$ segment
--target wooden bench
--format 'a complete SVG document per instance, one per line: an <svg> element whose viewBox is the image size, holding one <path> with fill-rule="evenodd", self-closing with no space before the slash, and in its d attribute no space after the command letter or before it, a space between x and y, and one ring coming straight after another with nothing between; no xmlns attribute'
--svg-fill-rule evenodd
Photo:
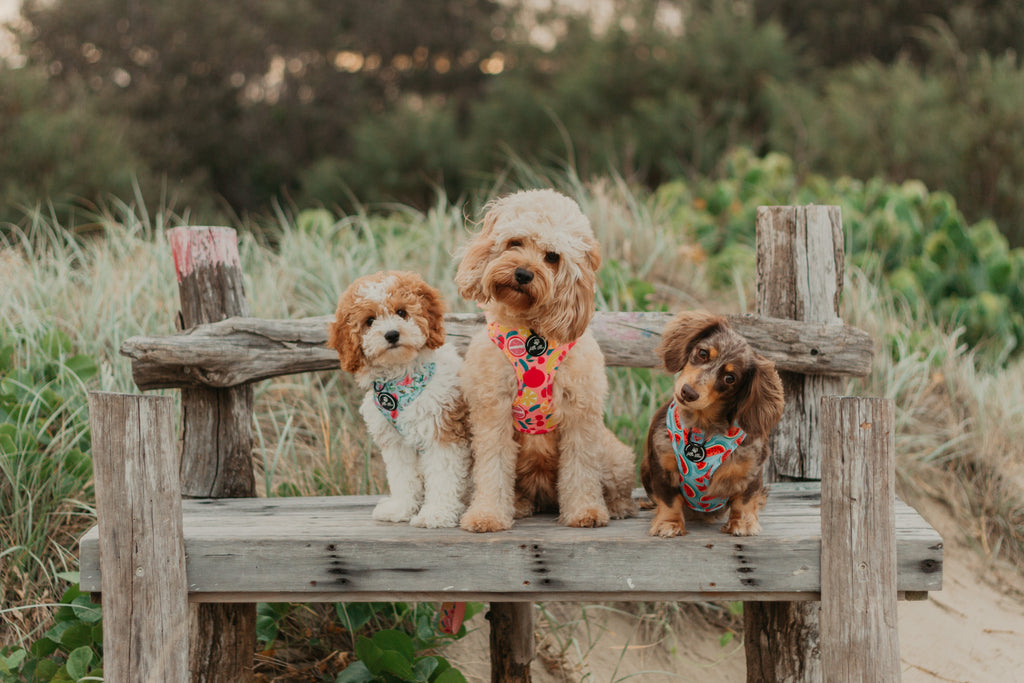
<svg viewBox="0 0 1024 683"><path fill-rule="evenodd" d="M716 526L692 525L683 539L658 539L647 536L650 512L597 529L569 529L545 515L518 521L510 531L475 535L458 529L426 530L371 520L375 496L254 498L251 463L252 382L290 373L336 369L336 355L324 347L328 317L283 322L248 318L231 230L182 227L172 231L186 331L166 337L129 339L123 346L140 389L182 388L181 439L175 432L171 397L101 394L90 396L99 525L81 539L81 588L103 594L107 680L249 680L254 648L255 602L481 600L490 602L492 681L529 681L534 601L743 601L748 680L896 680L900 677L895 602L941 589L942 539L915 511L894 497L894 408L890 400L841 397L845 378L870 372L872 340L837 317L843 277L843 240L837 207L763 207L758 214L757 316L730 316L732 324L781 369L788 405L776 435L769 479L774 482L762 518L762 535L744 538L722 535ZM610 366L655 367L658 335L669 316L661 313L599 313L591 324ZM464 314L447 317L448 338L464 346L483 318Z"/></svg>

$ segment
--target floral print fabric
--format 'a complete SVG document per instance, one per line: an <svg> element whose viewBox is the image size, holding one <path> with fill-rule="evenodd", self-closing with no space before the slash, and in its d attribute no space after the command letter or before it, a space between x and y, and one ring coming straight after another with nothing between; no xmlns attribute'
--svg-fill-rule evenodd
<svg viewBox="0 0 1024 683"><path fill-rule="evenodd" d="M517 395L513 403L512 412L515 430L529 434L543 434L554 430L557 426L553 406L553 385L558 368L576 341L558 345L552 343L530 330L506 327L492 321L488 326L489 336L512 364L518 381Z"/></svg>
<svg viewBox="0 0 1024 683"><path fill-rule="evenodd" d="M436 362L429 362L418 372L410 373L399 379L382 381L374 380L373 385L374 401L386 418L400 431L397 422L399 415L404 408L417 398L433 377L436 367Z"/></svg>

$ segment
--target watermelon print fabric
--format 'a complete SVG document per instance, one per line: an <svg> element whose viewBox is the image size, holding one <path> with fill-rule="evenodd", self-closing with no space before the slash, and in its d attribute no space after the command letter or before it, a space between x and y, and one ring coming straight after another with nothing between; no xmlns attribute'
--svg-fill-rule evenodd
<svg viewBox="0 0 1024 683"><path fill-rule="evenodd" d="M714 512L725 506L729 499L708 496L706 492L712 477L717 470L746 438L746 433L734 424L725 435L717 435L707 438L700 430L683 427L678 414L677 405L674 400L669 406L666 416L666 424L672 443L680 478L679 488L688 506L695 511Z"/></svg>
<svg viewBox="0 0 1024 683"><path fill-rule="evenodd" d="M506 327L492 321L488 326L489 336L512 364L518 381L518 390L512 408L515 430L529 434L543 434L554 430L557 426L553 406L553 385L558 368L577 341L555 345L531 330Z"/></svg>
<svg viewBox="0 0 1024 683"><path fill-rule="evenodd" d="M374 400L378 408L397 430L401 432L397 422L401 412L420 395L432 378L436 369L436 362L429 362L418 372L410 373L399 379L381 381L375 380L373 384Z"/></svg>

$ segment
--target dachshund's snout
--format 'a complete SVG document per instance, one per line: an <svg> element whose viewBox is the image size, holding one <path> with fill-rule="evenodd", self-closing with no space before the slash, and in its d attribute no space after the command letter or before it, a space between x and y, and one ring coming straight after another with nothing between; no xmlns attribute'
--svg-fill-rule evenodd
<svg viewBox="0 0 1024 683"><path fill-rule="evenodd" d="M399 331L395 330L389 330L384 334L384 338L389 344L393 345L397 343L400 339L400 335Z"/></svg>
<svg viewBox="0 0 1024 683"><path fill-rule="evenodd" d="M534 273L525 268L517 267L514 272L515 281L520 285L525 285L530 283L534 278Z"/></svg>
<svg viewBox="0 0 1024 683"><path fill-rule="evenodd" d="M684 384L680 391L683 402L691 402L699 398L699 394L692 386L688 384Z"/></svg>

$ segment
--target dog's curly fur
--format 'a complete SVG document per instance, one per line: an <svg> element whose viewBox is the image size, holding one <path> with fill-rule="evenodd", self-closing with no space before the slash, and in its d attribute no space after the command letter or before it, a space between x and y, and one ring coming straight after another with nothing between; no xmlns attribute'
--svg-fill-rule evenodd
<svg viewBox="0 0 1024 683"><path fill-rule="evenodd" d="M472 501L461 522L462 528L480 533L509 529L515 519L543 511L559 511L559 522L568 526L596 527L633 514L636 509L631 497L634 456L603 424L603 408L607 390L603 356L588 326L593 315L597 271L602 256L587 219L574 201L552 190L530 190L507 196L488 205L482 228L464 249L455 279L461 295L482 305L489 320L510 327L527 328L558 344L578 340L561 365L554 384L554 417L559 426L546 434L526 434L513 429L512 408L517 390L516 375L510 363L482 329L471 341L461 373L463 390L469 405L474 455Z"/></svg>
<svg viewBox="0 0 1024 683"><path fill-rule="evenodd" d="M456 527L465 508L471 460L466 404L459 389L458 372L462 361L452 345L445 344L444 305L440 293L412 272L383 271L355 279L340 297L334 321L329 327L328 346L337 351L342 369L354 373L357 381L367 392L359 408L369 431L382 452L391 493L374 508L373 518L379 521L405 522L421 527ZM420 395L401 412L394 425L375 404L373 381L397 380L417 372L430 362L436 363L433 376Z"/></svg>
<svg viewBox="0 0 1024 683"><path fill-rule="evenodd" d="M684 517L709 522L729 510L729 517L721 531L738 536L757 535L761 529L757 516L767 499L767 489L763 483L763 464L770 455L768 436L781 417L784 405L782 384L773 363L754 352L747 341L730 327L724 318L704 312L679 313L667 324L657 351L668 371L676 374L672 399L666 401L654 415L650 424L641 474L643 485L657 508L649 530L652 536L671 537L686 534ZM734 422L747 433L745 440L711 478L707 496L715 498L728 498L727 506L716 512L695 511L686 504L679 488L679 475L670 436L666 427L666 414L673 398L684 425L701 430L708 438L726 432Z"/></svg>

